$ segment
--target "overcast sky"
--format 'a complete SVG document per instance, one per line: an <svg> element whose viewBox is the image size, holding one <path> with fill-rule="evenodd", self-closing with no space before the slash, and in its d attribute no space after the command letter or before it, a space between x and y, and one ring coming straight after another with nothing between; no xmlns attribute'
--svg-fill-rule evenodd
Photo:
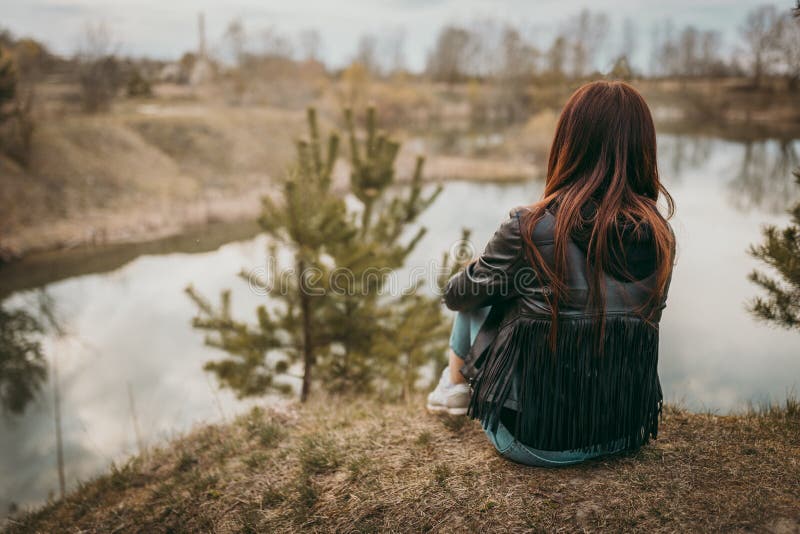
<svg viewBox="0 0 800 534"><path fill-rule="evenodd" d="M291 36L306 28L315 28L320 31L325 60L337 67L352 58L359 36L367 32L379 35L403 28L405 33L405 51L409 67L420 69L440 27L448 23L472 23L489 18L511 21L523 27L527 35L532 35L542 44L546 44L565 19L586 7L607 13L612 23L612 33L601 55L610 55L618 42L623 19L629 18L636 23L639 47L637 62L646 60L654 22L671 18L677 25L692 24L701 29L720 30L726 51L737 45L738 29L748 11L765 0L661 0L645 1L623 0L595 0L591 2L566 0L246 0L214 1L210 0L0 0L0 25L19 35L28 35L42 40L58 53L71 54L77 49L82 29L87 22L104 21L113 31L121 53L137 56L148 56L166 59L178 57L183 52L197 47L197 12L205 12L209 47L219 46L226 26L233 18L240 17L247 33L258 44L258 34L266 28L272 27ZM794 2L784 0L779 6L789 9Z"/></svg>

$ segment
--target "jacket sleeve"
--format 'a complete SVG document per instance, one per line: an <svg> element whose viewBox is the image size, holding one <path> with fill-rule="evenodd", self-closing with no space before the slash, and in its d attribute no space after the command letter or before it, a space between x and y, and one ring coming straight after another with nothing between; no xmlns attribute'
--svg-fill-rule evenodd
<svg viewBox="0 0 800 534"><path fill-rule="evenodd" d="M520 226L519 212L515 209L495 233L479 258L449 280L444 289L443 299L446 306L453 311L467 311L494 304L513 297L519 293L515 289L515 276L524 257Z"/></svg>

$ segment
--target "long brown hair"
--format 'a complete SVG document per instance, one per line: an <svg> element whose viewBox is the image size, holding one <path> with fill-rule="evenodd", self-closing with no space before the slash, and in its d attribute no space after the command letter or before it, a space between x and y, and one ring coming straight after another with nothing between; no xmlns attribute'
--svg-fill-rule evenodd
<svg viewBox="0 0 800 534"><path fill-rule="evenodd" d="M542 200L529 207L523 222L527 258L539 276L550 288L548 300L552 315L551 341L554 346L558 318L559 300L565 298L568 242L579 231L589 232L587 251L587 270L590 274L590 303L598 313L601 336L605 322L603 310L605 299L604 275L626 261L610 246L613 240L621 241L623 231L640 237L649 231L655 252L656 280L652 293L640 310L646 319L663 297L670 277L675 239L666 219L674 213L673 199L661 183L657 166L655 129L650 111L642 96L627 83L598 81L584 85L570 97L560 116L549 156L545 189ZM533 242L533 230L549 207L557 210L554 232L554 263L549 266ZM666 218L657 208L660 195L666 200Z"/></svg>

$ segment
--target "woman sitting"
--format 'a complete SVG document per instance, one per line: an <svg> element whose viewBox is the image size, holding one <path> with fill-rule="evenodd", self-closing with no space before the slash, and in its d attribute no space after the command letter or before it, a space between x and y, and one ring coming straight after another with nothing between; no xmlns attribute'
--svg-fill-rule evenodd
<svg viewBox="0 0 800 534"><path fill-rule="evenodd" d="M501 456L528 465L553 466L577 463L593 457L636 449L657 435L662 396L657 370L660 317L665 306L675 253L674 233L656 205L660 197L665 198L668 217L673 213L673 200L660 182L657 167L655 130L650 112L642 96L628 84L616 82L596 82L581 87L570 98L561 114L550 152L544 198L530 206L514 209L491 239L481 256L448 282L443 302L457 313L451 336L450 363L428 400L429 411L466 414L481 421L485 432Z"/></svg>

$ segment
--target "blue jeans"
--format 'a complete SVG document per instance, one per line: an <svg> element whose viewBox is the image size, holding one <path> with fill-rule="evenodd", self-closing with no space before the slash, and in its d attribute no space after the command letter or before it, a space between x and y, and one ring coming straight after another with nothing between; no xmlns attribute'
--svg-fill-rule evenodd
<svg viewBox="0 0 800 534"><path fill-rule="evenodd" d="M597 457L620 452L623 448L622 441L610 444L606 450L599 452L587 453L579 451L546 451L532 448L517 441L511 433L502 423L498 423L497 431L492 432L488 425L484 425L485 433L500 455L507 459L524 465L546 467L554 467L575 464ZM490 306L467 312L457 312L450 337L450 347L456 355L463 359L467 354L490 310Z"/></svg>

